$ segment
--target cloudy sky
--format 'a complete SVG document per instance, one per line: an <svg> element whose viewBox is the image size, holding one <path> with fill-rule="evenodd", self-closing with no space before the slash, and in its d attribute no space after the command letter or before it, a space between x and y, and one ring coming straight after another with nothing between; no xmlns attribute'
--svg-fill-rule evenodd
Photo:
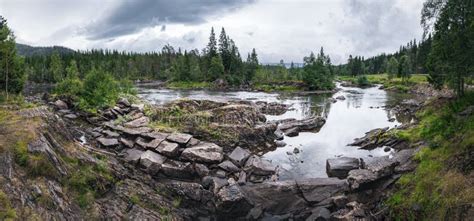
<svg viewBox="0 0 474 221"><path fill-rule="evenodd" d="M298 62L311 51L318 51L322 45L335 63L345 62L349 54L371 56L384 52L392 52L413 38L420 39L422 31L419 22L423 0L14 0L0 0L0 14L8 19L9 24L16 34L18 42L38 46L60 45L76 49L105 48L141 52L161 50L165 43L185 49L201 49L206 45L211 27L219 31L224 26L227 32L234 40L243 55L255 47L262 62L277 62L281 59Z"/></svg>

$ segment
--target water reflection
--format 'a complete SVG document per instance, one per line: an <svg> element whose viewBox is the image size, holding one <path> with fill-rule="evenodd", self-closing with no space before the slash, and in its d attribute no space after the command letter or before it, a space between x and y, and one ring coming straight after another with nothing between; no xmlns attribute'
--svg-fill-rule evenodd
<svg viewBox="0 0 474 221"><path fill-rule="evenodd" d="M139 95L155 104L163 104L179 98L206 99L216 101L243 100L279 102L291 105L291 109L282 115L276 116L267 115L267 120L274 120L290 118L302 119L313 116L323 116L328 120L318 133L304 132L296 137L285 137L286 146L267 153L263 157L270 160L276 165L280 165L280 179L286 179L306 177L326 177L325 167L326 159L335 157L344 156L367 158L369 157L387 155L382 149L369 150L361 150L356 147L346 146L355 138L363 136L366 132L374 128L393 127L400 124L402 117L388 111L383 107L392 105L404 97L394 93L388 93L375 87L366 89L342 87L340 91L333 95L305 95L256 92L222 92L199 90L189 90L185 91L154 89L139 89ZM346 99L332 103L328 101L329 97L337 97L343 95ZM299 153L293 154L294 148L298 148ZM391 123L389 119L396 117Z"/></svg>

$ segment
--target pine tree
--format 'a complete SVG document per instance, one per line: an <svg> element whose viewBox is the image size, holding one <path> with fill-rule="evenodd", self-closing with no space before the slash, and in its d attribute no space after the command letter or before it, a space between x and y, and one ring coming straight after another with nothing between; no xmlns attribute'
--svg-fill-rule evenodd
<svg viewBox="0 0 474 221"><path fill-rule="evenodd" d="M13 33L9 28L7 24L7 20L0 15L0 89L5 92L8 101L9 93L20 93L22 90L26 79L25 78L24 61L22 57L17 56L16 46L15 41L15 37Z"/></svg>
<svg viewBox="0 0 474 221"><path fill-rule="evenodd" d="M52 75L52 78L54 82L59 82L64 79L63 72L63 65L58 51L54 51L52 55L51 54L50 71Z"/></svg>

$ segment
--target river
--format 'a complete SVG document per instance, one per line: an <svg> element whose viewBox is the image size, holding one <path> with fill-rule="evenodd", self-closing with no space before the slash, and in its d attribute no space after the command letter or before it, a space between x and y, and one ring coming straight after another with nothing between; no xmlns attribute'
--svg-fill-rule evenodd
<svg viewBox="0 0 474 221"><path fill-rule="evenodd" d="M300 178L326 177L326 159L344 156L366 158L378 156L389 155L392 151L385 152L382 147L372 150L362 150L352 146L346 146L356 138L364 136L365 132L375 128L394 127L401 124L404 118L395 116L384 106L389 106L403 99L406 95L389 92L373 87L364 89L348 87L343 87L338 84L339 91L334 94L319 94L303 95L295 93L274 93L241 91L233 92L225 92L201 90L175 90L142 88L138 88L138 96L154 104L164 104L180 98L199 99L204 99L216 101L241 100L279 102L291 105L290 111L278 116L266 115L267 120L273 120L291 118L302 119L313 116L322 116L326 118L326 124L317 132L302 132L296 137L285 137L286 146L264 154L263 157L269 160L280 168L280 180ZM335 103L328 102L329 97L335 98L342 95L346 100L339 100ZM294 148L298 149L299 153L294 153Z"/></svg>

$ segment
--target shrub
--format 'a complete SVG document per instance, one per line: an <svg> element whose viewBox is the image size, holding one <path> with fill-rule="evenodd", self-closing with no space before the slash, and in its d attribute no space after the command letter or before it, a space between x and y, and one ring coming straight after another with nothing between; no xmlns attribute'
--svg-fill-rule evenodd
<svg viewBox="0 0 474 221"><path fill-rule="evenodd" d="M370 84L366 76L364 74L363 76L359 76L357 79L357 84L360 86L369 86Z"/></svg>
<svg viewBox="0 0 474 221"><path fill-rule="evenodd" d="M94 109L107 107L113 105L117 99L120 91L120 86L117 81L113 78L111 74L102 70L93 69L86 74L83 85L83 89L80 96L80 107L87 109Z"/></svg>

